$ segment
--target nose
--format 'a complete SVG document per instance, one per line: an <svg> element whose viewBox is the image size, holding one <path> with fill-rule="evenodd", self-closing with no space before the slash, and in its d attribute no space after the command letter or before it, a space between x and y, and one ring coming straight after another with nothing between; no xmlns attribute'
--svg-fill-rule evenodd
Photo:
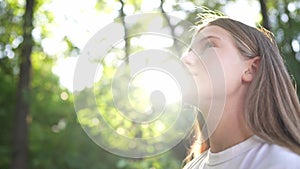
<svg viewBox="0 0 300 169"><path fill-rule="evenodd" d="M182 62L187 65L194 65L196 63L197 59L197 58L193 52L189 51L191 52L189 52L185 54L181 57Z"/></svg>

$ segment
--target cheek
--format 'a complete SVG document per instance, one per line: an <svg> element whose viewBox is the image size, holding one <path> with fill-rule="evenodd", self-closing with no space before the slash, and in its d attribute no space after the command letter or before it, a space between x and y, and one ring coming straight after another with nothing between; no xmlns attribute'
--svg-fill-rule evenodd
<svg viewBox="0 0 300 169"><path fill-rule="evenodd" d="M243 74L242 63L240 57L237 55L231 54L221 58L220 61L221 62L224 74L224 77L226 89L226 94L229 95L235 93L242 84L242 72Z"/></svg>
<svg viewBox="0 0 300 169"><path fill-rule="evenodd" d="M199 69L199 76L197 76L197 85L199 90L198 91L200 98L205 99L210 99L216 96L219 96L224 95L225 91L225 82L224 73L222 67L223 67L221 62L217 54L213 51L211 52L207 52L206 55L201 58L202 62L201 67L201 69Z"/></svg>
<svg viewBox="0 0 300 169"><path fill-rule="evenodd" d="M209 78L207 90L207 91L211 92L209 94L212 96L216 97L220 97L225 95L225 73L223 68L223 64L220 56L216 54L212 54L213 57L208 58L210 59L205 60L205 64L207 69L207 75Z"/></svg>
<svg viewBox="0 0 300 169"><path fill-rule="evenodd" d="M223 98L227 95L231 95L237 92L242 83L242 78L241 80L243 69L243 63L240 55L232 51L226 51L224 50L220 51L216 50L211 52L207 53L207 57L203 57L202 61L205 68L201 77L202 83L198 84L200 87L200 95L205 97L212 98L212 97L219 98Z"/></svg>
<svg viewBox="0 0 300 169"><path fill-rule="evenodd" d="M197 88L197 91L193 90L194 91L190 90L186 94L194 97L200 99L211 97L212 85L211 80L211 76L208 70L213 68L209 65L213 62L212 60L207 58L213 58L211 57L200 57L190 53L191 54L187 55L183 58L182 59L184 63L190 72L195 84Z"/></svg>
<svg viewBox="0 0 300 169"><path fill-rule="evenodd" d="M193 76L195 82L198 89L197 95L201 100L210 99L214 97L219 98L224 98L224 96L229 94L234 93L241 84L241 63L238 55L233 54L233 52L215 51L216 50L205 53L201 58L192 55L187 57L184 62L188 65L190 71Z"/></svg>

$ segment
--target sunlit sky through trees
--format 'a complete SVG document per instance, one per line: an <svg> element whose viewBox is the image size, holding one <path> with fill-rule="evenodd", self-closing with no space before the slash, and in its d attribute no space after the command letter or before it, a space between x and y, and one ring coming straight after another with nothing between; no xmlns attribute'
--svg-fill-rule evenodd
<svg viewBox="0 0 300 169"><path fill-rule="evenodd" d="M52 32L51 36L42 40L42 46L46 54L58 56L57 62L53 68L53 72L60 77L60 84L71 91L73 90L73 75L76 62L78 57L72 57L66 56L62 53L67 49L67 43L62 39L66 36L78 48L82 50L87 41L99 30L111 22L118 17L121 4L115 1L106 1L108 8L104 10L97 10L95 7L97 0L76 1L68 0L54 0L50 3L43 6L45 10L49 10L53 13L54 23L49 25L48 29ZM259 13L260 11L260 7L258 2L253 0L238 0L235 2L228 2L222 9L223 12L230 17L252 26L255 26L261 17ZM160 0L142 0L141 12L147 12L156 11L160 4ZM172 9L172 5L176 4L174 0L166 0L164 4L164 10L174 16L184 19L186 14L186 13L179 11L175 11ZM194 5L190 2L183 2L179 4L186 10L194 10ZM126 15L130 15L135 14L134 7L130 5L126 5L124 9ZM148 43L152 43L154 42L148 39ZM146 42L142 45L151 45ZM160 43L165 43L160 41L161 42L156 42L156 45ZM38 28L34 31L38 32Z"/></svg>

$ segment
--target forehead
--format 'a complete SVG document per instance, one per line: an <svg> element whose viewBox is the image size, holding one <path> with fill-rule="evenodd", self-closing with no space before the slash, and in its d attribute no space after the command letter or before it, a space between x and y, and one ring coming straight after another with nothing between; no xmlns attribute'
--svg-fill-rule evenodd
<svg viewBox="0 0 300 169"><path fill-rule="evenodd" d="M198 31L195 38L197 39L201 38L200 39L211 36L217 37L222 40L228 41L232 41L232 40L231 36L232 37L229 32L222 28L218 26L212 25L208 25L210 26L206 26Z"/></svg>

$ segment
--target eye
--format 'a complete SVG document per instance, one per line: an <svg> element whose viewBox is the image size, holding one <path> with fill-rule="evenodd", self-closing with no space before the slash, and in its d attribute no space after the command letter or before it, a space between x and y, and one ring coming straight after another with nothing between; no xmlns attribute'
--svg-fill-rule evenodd
<svg viewBox="0 0 300 169"><path fill-rule="evenodd" d="M201 53L201 55L205 53L206 51L207 50L216 46L211 42L207 42L203 44L201 48L200 46L199 53L200 55Z"/></svg>
<svg viewBox="0 0 300 169"><path fill-rule="evenodd" d="M211 42L208 42L204 45L204 49L206 49L211 48L216 46Z"/></svg>
<svg viewBox="0 0 300 169"><path fill-rule="evenodd" d="M207 49L213 48L216 47L215 43L211 41L205 41L199 44L201 45L199 45L196 43L192 44L190 48L189 47L189 52L194 51L192 52L196 52L196 54L200 56L204 54L205 52L206 54Z"/></svg>

